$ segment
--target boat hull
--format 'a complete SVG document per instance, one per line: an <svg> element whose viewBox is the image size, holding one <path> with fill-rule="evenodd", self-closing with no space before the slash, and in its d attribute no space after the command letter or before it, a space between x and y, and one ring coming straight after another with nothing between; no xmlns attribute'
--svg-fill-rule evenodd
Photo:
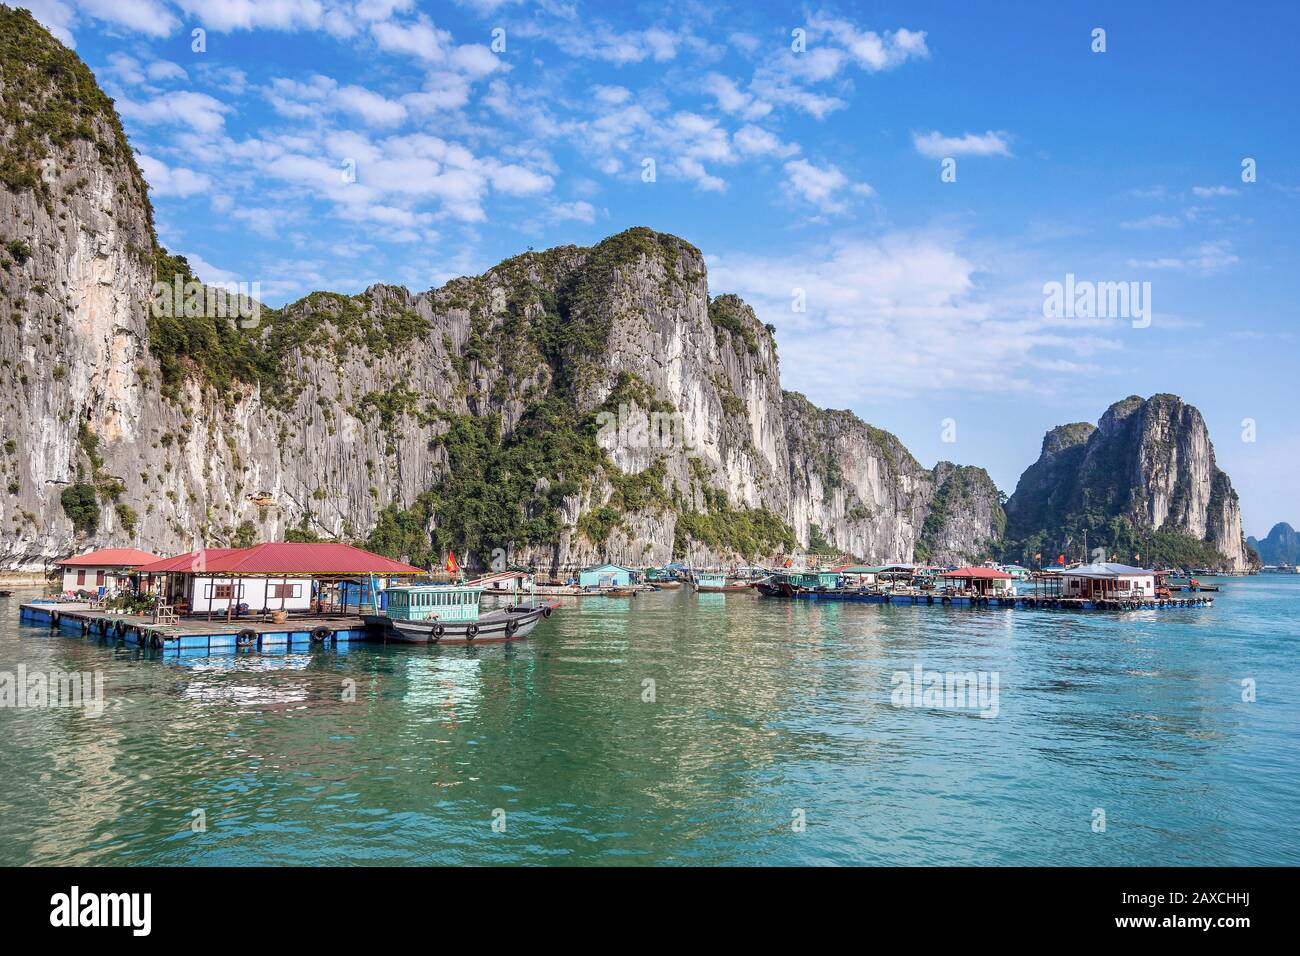
<svg viewBox="0 0 1300 956"><path fill-rule="evenodd" d="M551 604L534 606L516 605L481 614L476 621L396 620L381 616L367 617L367 623L382 626L385 639L402 643L463 644L496 643L526 638L543 618L550 615Z"/></svg>

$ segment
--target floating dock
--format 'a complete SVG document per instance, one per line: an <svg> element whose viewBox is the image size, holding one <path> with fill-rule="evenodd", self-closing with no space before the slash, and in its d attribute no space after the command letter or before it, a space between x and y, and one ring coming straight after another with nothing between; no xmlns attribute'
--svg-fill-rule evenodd
<svg viewBox="0 0 1300 956"><path fill-rule="evenodd" d="M886 604L945 606L1091 611L1161 610L1179 608L1208 607L1213 605L1214 599L1210 597L1127 600L1099 600L1054 596L1017 595L1011 596L948 595L919 592L888 593L829 589L803 591L790 595L768 595L789 600L823 600Z"/></svg>
<svg viewBox="0 0 1300 956"><path fill-rule="evenodd" d="M155 623L152 616L116 613L94 608L88 603L45 602L37 601L20 605L20 620L27 624L46 627L63 633L121 640L125 643L161 650L164 654L199 655L240 650L255 650L270 653L307 649L314 645L331 645L342 649L355 642L366 640L371 634L362 618L355 615L291 616L283 624L247 617L230 621L183 618L172 624Z"/></svg>

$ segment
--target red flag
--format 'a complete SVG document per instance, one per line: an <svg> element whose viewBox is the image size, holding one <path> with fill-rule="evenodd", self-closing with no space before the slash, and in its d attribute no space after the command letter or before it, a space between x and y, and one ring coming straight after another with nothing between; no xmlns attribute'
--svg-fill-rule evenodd
<svg viewBox="0 0 1300 956"><path fill-rule="evenodd" d="M1065 563L1065 556L1062 554L1058 555L1057 563L1064 565Z"/></svg>
<svg viewBox="0 0 1300 956"><path fill-rule="evenodd" d="M459 566L457 562L453 551L449 551L445 567L447 572L454 574L459 572Z"/></svg>

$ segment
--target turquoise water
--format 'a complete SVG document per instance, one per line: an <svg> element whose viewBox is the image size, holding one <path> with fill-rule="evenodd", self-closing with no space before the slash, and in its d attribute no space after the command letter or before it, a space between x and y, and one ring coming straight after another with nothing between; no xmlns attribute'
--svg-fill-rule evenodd
<svg viewBox="0 0 1300 956"><path fill-rule="evenodd" d="M588 864L1300 864L1300 713L1297 654L1300 578L1227 579L1214 609L1112 615L799 603L742 595L661 594L573 603L542 624L529 641L467 649L364 645L343 653L174 659L18 624L18 596L0 600L0 671L103 671L105 710L98 718L74 709L0 708L0 864L553 863ZM926 671L975 671L998 677L997 713L893 705L891 676L919 665ZM1255 680L1257 701L1241 700L1246 678ZM1105 811L1105 832L1093 832L1097 809ZM191 832L199 809L207 830Z"/></svg>

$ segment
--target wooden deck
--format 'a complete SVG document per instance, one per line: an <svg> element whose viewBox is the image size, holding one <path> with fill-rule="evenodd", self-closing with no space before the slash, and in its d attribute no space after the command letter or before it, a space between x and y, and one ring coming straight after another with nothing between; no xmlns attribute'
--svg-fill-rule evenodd
<svg viewBox="0 0 1300 956"><path fill-rule="evenodd" d="M283 623L275 623L258 615L245 615L229 622L223 618L183 617L172 623L157 623L152 615L118 614L94 608L88 603L31 602L20 605L20 618L24 623L44 626L66 633L119 639L129 644L155 648L172 653L205 653L248 649L274 652L308 648L314 644L341 646L366 639L370 633L360 615L292 615Z"/></svg>

